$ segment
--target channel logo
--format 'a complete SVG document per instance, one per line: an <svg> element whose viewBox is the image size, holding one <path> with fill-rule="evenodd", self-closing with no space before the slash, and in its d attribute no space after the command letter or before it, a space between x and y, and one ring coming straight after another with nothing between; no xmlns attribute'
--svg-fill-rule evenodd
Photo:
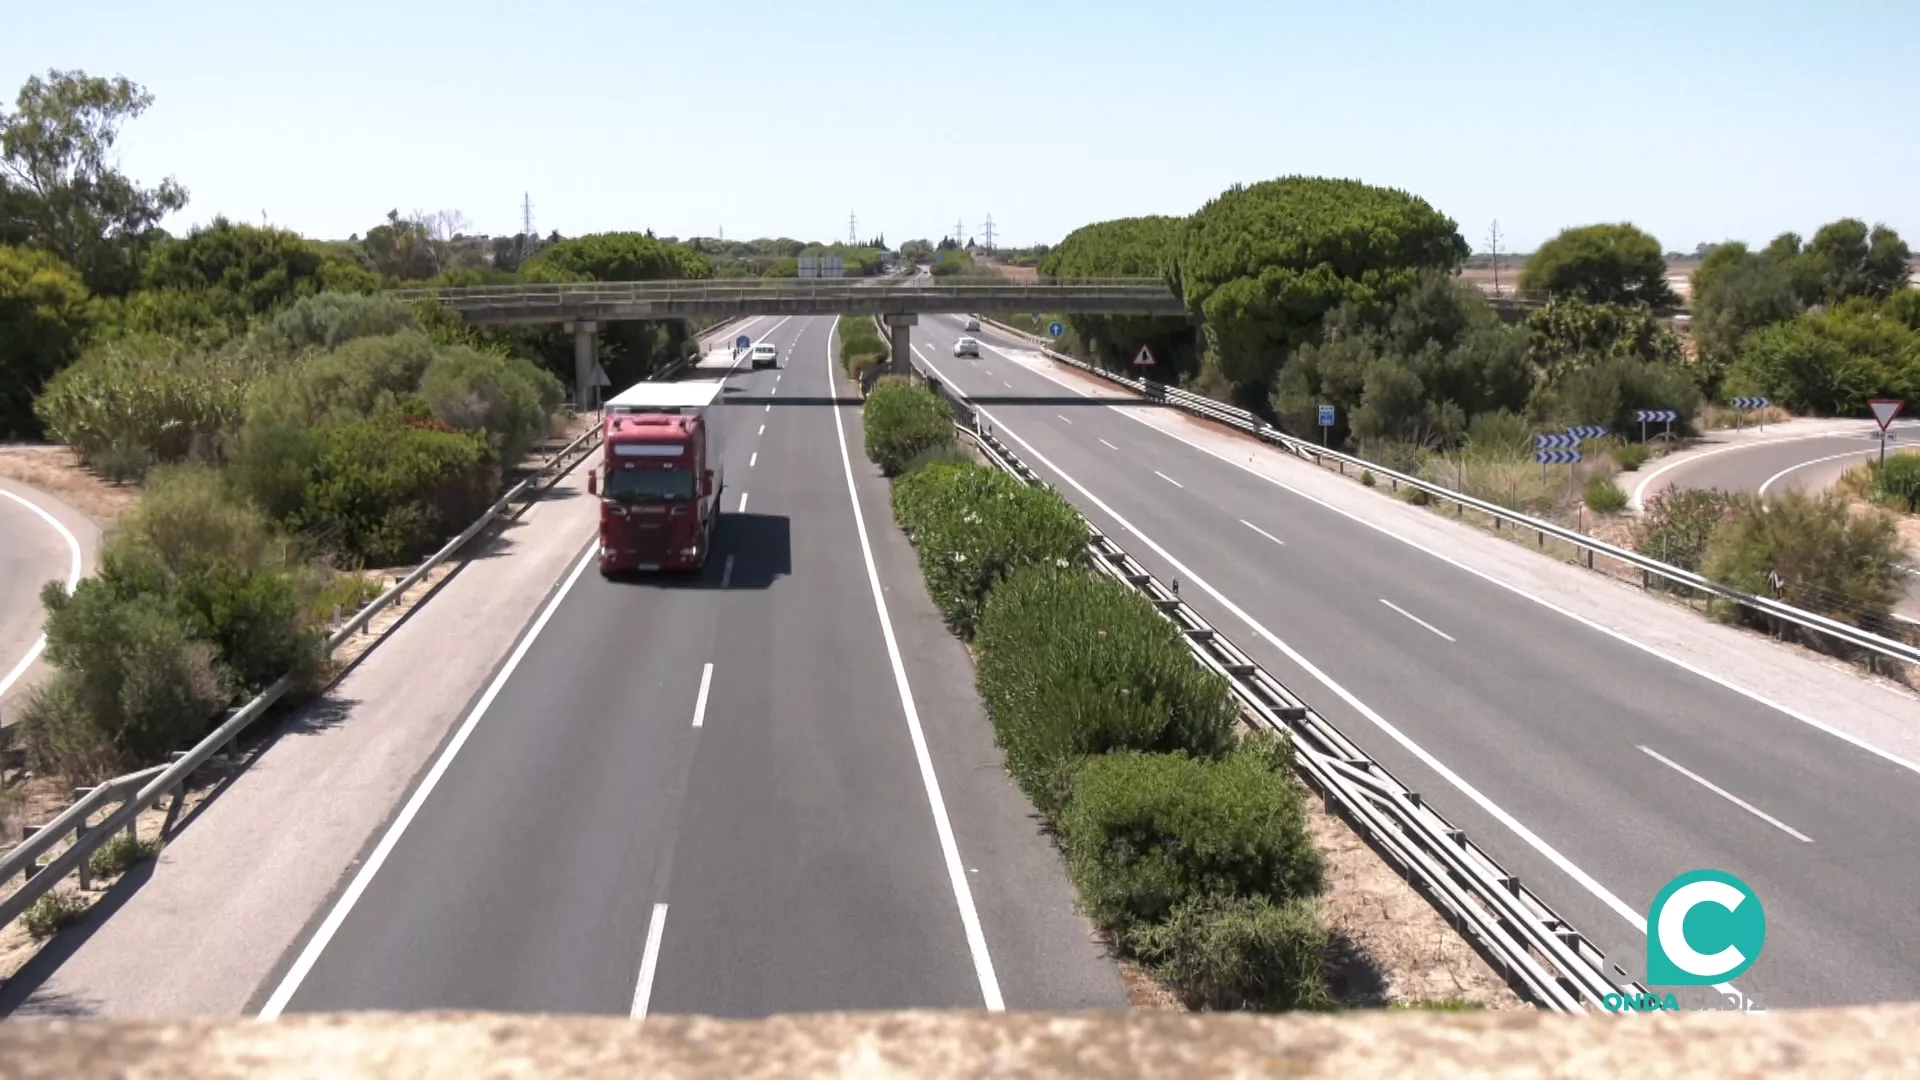
<svg viewBox="0 0 1920 1080"><path fill-rule="evenodd" d="M1725 982L1746 972L1759 956L1766 937L1765 911L1752 889L1735 876L1721 871L1704 869L1682 874L1665 885L1655 897L1647 914L1648 934L1647 986L1702 986Z"/></svg>

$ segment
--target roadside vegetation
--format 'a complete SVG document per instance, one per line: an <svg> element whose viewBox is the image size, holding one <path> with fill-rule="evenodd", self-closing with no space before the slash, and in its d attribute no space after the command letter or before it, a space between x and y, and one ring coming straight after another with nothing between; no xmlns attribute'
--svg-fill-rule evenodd
<svg viewBox="0 0 1920 1080"><path fill-rule="evenodd" d="M1142 596L1088 564L1086 525L1065 499L959 454L947 406L928 389L878 387L866 402L868 454L893 478L894 517L916 547L930 594L949 625L976 655L976 683L1012 777L1055 831L1083 909L1123 955L1143 964L1194 1008L1271 1010L1332 1007L1327 971L1331 940L1318 901L1325 888L1322 861L1307 831L1303 793L1291 775L1291 751L1284 735L1240 733L1239 711L1225 679L1194 664L1178 631Z"/></svg>
<svg viewBox="0 0 1920 1080"><path fill-rule="evenodd" d="M890 348L870 317L843 317L836 325L835 331L839 338L841 366L848 376L865 386L869 372L890 363Z"/></svg>

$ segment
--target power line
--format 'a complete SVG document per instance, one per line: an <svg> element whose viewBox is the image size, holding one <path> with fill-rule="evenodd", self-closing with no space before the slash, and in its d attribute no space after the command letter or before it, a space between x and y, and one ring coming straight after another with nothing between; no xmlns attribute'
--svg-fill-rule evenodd
<svg viewBox="0 0 1920 1080"><path fill-rule="evenodd" d="M858 242L856 229L857 219L854 213L850 210L849 221L849 246L857 246Z"/></svg>
<svg viewBox="0 0 1920 1080"><path fill-rule="evenodd" d="M965 244L964 226L961 220L956 219L954 230L954 244L956 248L964 248Z"/></svg>
<svg viewBox="0 0 1920 1080"><path fill-rule="evenodd" d="M995 251L994 242L994 225L990 212L986 217L983 228L985 247L986 251L991 252Z"/></svg>

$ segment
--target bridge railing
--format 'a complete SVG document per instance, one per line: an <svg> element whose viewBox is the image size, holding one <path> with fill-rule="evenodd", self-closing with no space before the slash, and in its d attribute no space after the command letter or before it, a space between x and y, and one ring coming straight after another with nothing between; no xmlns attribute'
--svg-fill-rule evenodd
<svg viewBox="0 0 1920 1080"><path fill-rule="evenodd" d="M450 300L524 298L634 300L697 297L759 296L805 294L835 296L857 290L866 294L876 289L942 296L1044 296L1054 292L1096 290L1174 296L1170 286L1160 278L1045 278L1022 282L1009 279L997 281L931 282L913 277L883 276L852 278L733 278L627 282L517 283L484 286L430 287L393 290L388 294L405 301L437 297Z"/></svg>

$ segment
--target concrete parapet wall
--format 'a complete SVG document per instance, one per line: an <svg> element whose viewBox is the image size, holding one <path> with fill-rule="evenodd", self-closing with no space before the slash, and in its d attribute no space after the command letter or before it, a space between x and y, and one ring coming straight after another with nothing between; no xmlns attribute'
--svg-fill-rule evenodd
<svg viewBox="0 0 1920 1080"><path fill-rule="evenodd" d="M1536 1013L1383 1013L1275 1016L1159 1013L1087 1014L920 1012L784 1016L756 1022L658 1016L639 1023L617 1018L480 1014L369 1014L302 1016L268 1024L246 1021L169 1024L21 1021L0 1026L0 1073L14 1080L81 1080L111 1077L276 1080L283 1077L482 1078L556 1076L587 1078L915 1078L1002 1076L1095 1077L1363 1077L1478 1078L1586 1076L1877 1078L1920 1075L1920 1005L1794 1012L1665 1014L1583 1018Z"/></svg>

